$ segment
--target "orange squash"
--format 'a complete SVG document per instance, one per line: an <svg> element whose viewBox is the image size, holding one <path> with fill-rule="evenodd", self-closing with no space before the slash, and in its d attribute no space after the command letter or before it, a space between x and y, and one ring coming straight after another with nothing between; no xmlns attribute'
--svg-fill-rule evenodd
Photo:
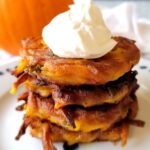
<svg viewBox="0 0 150 150"><path fill-rule="evenodd" d="M59 13L67 10L68 9L68 5L72 3L72 0L0 0L0 48L4 49L8 51L13 54L17 55L19 50L18 50L20 46L20 41L24 38L33 36L37 36L41 35L42 29L45 25L49 23L51 19Z"/></svg>

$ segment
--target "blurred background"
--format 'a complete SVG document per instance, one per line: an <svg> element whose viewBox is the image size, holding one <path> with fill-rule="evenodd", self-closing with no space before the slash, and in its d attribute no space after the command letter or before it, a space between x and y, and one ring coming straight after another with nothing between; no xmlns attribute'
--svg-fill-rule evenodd
<svg viewBox="0 0 150 150"><path fill-rule="evenodd" d="M9 54L14 55L19 55L19 51L21 44L21 40L28 37L33 37L41 35L42 29L45 25L49 23L52 18L58 14L67 10L68 10L68 5L72 4L74 0L0 0L0 56L0 60L6 56L3 50ZM127 0L129 1L121 0L94 0L97 5L104 9L107 8L107 13L104 11L104 16L106 23L112 30L114 28L113 33L124 36L129 35L129 38L133 38L138 37L138 41L140 48L146 50L146 54L149 48L149 45L145 44L150 42L149 38L150 32L150 22L149 24L150 16L150 0ZM142 22L137 19L145 19ZM113 21L116 19L116 22Z"/></svg>

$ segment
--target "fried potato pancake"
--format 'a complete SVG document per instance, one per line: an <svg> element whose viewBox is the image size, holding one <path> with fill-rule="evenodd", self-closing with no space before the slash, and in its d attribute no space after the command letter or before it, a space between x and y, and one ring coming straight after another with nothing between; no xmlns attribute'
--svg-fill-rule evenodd
<svg viewBox="0 0 150 150"><path fill-rule="evenodd" d="M94 141L116 141L121 139L122 143L122 145L125 145L127 140L129 128L129 124L123 121L123 122L118 125L115 126L106 131L97 130L90 132L70 131L56 125L52 124L49 121L48 123L49 127L49 131L47 131L50 136L49 142L50 140L53 142L66 142L70 145L72 145L78 143L88 143ZM33 119L30 126L30 131L31 135L38 138L42 138L43 136L43 124Z"/></svg>
<svg viewBox="0 0 150 150"><path fill-rule="evenodd" d="M40 81L36 81L36 79L30 79L25 82L25 87L29 90L35 93L38 93L41 97L45 97L52 96L52 97L54 101L54 105L55 109L63 108L63 107L71 105L79 105L85 107L90 107L92 106L106 104L104 103L116 104L124 98L125 96L130 95L130 93L138 87L136 77L135 79L136 72L134 71L135 72L130 72L125 75L117 80L107 84L104 86L83 86L65 87L57 86L55 87L51 85L41 85Z"/></svg>
<svg viewBox="0 0 150 150"><path fill-rule="evenodd" d="M97 85L106 84L107 82L116 80L123 75L129 71L139 61L140 55L139 49L136 46L134 41L121 37L114 37L113 39L117 41L117 45L108 53L104 56L100 58L88 60L86 59L67 59L58 57L54 55L50 49L46 46L41 38L32 39L28 39L23 42L23 47L21 53L23 57L22 65L20 64L16 70L16 74L19 73L25 69L27 71L31 74L39 78L41 78L52 83L64 85Z"/></svg>
<svg viewBox="0 0 150 150"><path fill-rule="evenodd" d="M38 95L31 92L29 95L27 104L25 108L26 110L26 115L30 117L39 117L42 119L46 119L53 123L54 123L67 129L67 130L74 131L78 131L89 132L98 129L102 129L100 130L104 131L110 128L115 123L123 119L128 115L129 111L133 111L132 110L131 106L136 106L134 105L130 105L133 103L137 103L137 101L132 99L131 97L127 96L117 104L113 104L104 106L105 105L86 108L86 109L82 107L76 106L72 106L66 107L62 109L54 109L54 103L52 99L53 98L43 98Z"/></svg>

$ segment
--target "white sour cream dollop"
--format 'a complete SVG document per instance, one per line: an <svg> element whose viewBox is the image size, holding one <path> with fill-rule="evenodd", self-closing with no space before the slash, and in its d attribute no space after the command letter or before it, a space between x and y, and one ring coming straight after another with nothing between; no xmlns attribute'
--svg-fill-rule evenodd
<svg viewBox="0 0 150 150"><path fill-rule="evenodd" d="M97 58L102 56L111 51L116 44L116 40L115 42L111 37L113 36L109 30L106 26L103 19L100 9L96 6L94 4L91 0L75 0L74 4L70 6L70 10L67 11L58 15L46 26L44 28L42 33L43 39L48 46L53 52L56 55L60 57L69 58L83 58L88 59Z"/></svg>

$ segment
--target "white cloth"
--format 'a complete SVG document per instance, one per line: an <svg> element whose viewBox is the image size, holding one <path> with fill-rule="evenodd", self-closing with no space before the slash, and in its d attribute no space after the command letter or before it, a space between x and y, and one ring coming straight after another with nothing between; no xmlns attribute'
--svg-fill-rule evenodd
<svg viewBox="0 0 150 150"><path fill-rule="evenodd" d="M127 2L125 3L123 3L113 8L109 9L103 9L103 16L105 20L106 24L111 31L114 35L119 35L135 40L137 45L140 49L143 54L150 53L150 20L143 18L138 18L138 13L136 9L136 5L135 3Z"/></svg>
<svg viewBox="0 0 150 150"><path fill-rule="evenodd" d="M145 18L137 18L138 14L137 10L136 9L136 5L135 3L127 2L125 3L123 3L115 7L110 9L104 8L101 7L104 19L108 27L114 35L119 35L127 37L135 40L137 45L140 49L143 55L149 56L149 61L150 59L150 20L148 20ZM1 50L0 51L0 65L6 62L7 62L8 59L10 59L11 55Z"/></svg>
<svg viewBox="0 0 150 150"><path fill-rule="evenodd" d="M1 49L0 50L0 66L6 63L7 63L8 60L11 59L12 56L7 52Z"/></svg>

